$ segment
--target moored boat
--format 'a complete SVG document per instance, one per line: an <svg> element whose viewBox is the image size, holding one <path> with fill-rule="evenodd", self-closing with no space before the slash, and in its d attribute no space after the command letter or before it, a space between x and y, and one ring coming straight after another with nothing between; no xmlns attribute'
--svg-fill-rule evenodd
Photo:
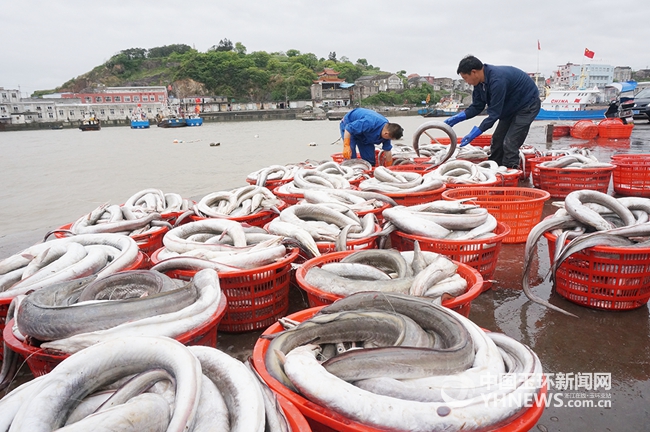
<svg viewBox="0 0 650 432"><path fill-rule="evenodd" d="M186 118L170 117L170 118L166 118L159 121L157 124L158 127L168 128L183 127L187 126Z"/></svg>
<svg viewBox="0 0 650 432"><path fill-rule="evenodd" d="M551 90L541 104L541 109L535 120L571 120L604 119L608 105L599 101L602 96L601 91L596 87L589 89L577 89L571 90L559 89Z"/></svg>
<svg viewBox="0 0 650 432"><path fill-rule="evenodd" d="M140 103L138 106L132 113L131 118L131 128L136 129L144 129L150 127L150 123L144 111L142 111Z"/></svg>
<svg viewBox="0 0 650 432"><path fill-rule="evenodd" d="M203 123L203 118L196 116L198 117L189 117L185 118L186 125L189 126L201 126Z"/></svg>
<svg viewBox="0 0 650 432"><path fill-rule="evenodd" d="M101 124L100 120L94 117L89 117L91 118L84 119L81 123L79 127L80 131L97 131L101 129Z"/></svg>

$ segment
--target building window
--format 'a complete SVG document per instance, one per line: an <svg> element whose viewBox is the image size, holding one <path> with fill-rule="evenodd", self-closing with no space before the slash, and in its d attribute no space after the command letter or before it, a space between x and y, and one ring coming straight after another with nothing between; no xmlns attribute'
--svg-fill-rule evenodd
<svg viewBox="0 0 650 432"><path fill-rule="evenodd" d="M148 113L152 113L152 112L151 108L149 108L147 109Z"/></svg>
<svg viewBox="0 0 650 432"><path fill-rule="evenodd" d="M131 101L131 97L129 96L125 96L124 99L125 102L129 102Z"/></svg>
<svg viewBox="0 0 650 432"><path fill-rule="evenodd" d="M80 113L81 116L85 116L85 111L82 110Z"/></svg>
<svg viewBox="0 0 650 432"><path fill-rule="evenodd" d="M123 115L124 113L124 109L120 109L120 114Z"/></svg>
<svg viewBox="0 0 650 432"><path fill-rule="evenodd" d="M110 114L113 115L115 114L115 110L114 109L110 109Z"/></svg>
<svg viewBox="0 0 650 432"><path fill-rule="evenodd" d="M38 113L38 118L41 119L43 118L42 113Z"/></svg>
<svg viewBox="0 0 650 432"><path fill-rule="evenodd" d="M149 99L147 95L143 95L142 97L142 101L144 102L148 102Z"/></svg>
<svg viewBox="0 0 650 432"><path fill-rule="evenodd" d="M102 97L95 97L95 102L99 103L102 102Z"/></svg>
<svg viewBox="0 0 650 432"><path fill-rule="evenodd" d="M110 102L112 101L112 97L108 96L105 97L105 102Z"/></svg>
<svg viewBox="0 0 650 432"><path fill-rule="evenodd" d="M59 116L63 116L64 114L64 110L59 110L58 112Z"/></svg>
<svg viewBox="0 0 650 432"><path fill-rule="evenodd" d="M41 107L39 106L37 106L36 109L37 111L41 111Z"/></svg>
<svg viewBox="0 0 650 432"><path fill-rule="evenodd" d="M91 98L89 97L85 97L84 99L86 103L91 103Z"/></svg>
<svg viewBox="0 0 650 432"><path fill-rule="evenodd" d="M69 116L72 117L76 116L75 115L74 110L70 110L69 112Z"/></svg>
<svg viewBox="0 0 650 432"><path fill-rule="evenodd" d="M158 95L158 101L163 102L163 99L164 101L163 95Z"/></svg>
<svg viewBox="0 0 650 432"><path fill-rule="evenodd" d="M16 99L17 98L16 93L12 93L11 96L12 99Z"/></svg>
<svg viewBox="0 0 650 432"><path fill-rule="evenodd" d="M115 96L115 102L121 102L121 97L119 96Z"/></svg>
<svg viewBox="0 0 650 432"><path fill-rule="evenodd" d="M55 117L54 116L53 113L49 112L51 113L48 113L48 117L51 119Z"/></svg>
<svg viewBox="0 0 650 432"><path fill-rule="evenodd" d="M138 96L134 96L133 98L134 102L138 102L140 101L140 97Z"/></svg>
<svg viewBox="0 0 650 432"><path fill-rule="evenodd" d="M2 93L2 98L5 99L7 98L7 94L6 93Z"/></svg>

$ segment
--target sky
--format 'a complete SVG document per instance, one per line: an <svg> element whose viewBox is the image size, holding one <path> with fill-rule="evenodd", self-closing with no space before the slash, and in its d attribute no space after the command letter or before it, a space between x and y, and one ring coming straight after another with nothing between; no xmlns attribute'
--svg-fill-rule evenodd
<svg viewBox="0 0 650 432"><path fill-rule="evenodd" d="M293 49L327 59L331 51L354 62L361 58L384 71L457 78L456 69L461 58L471 53L487 64L515 66L527 72L550 76L560 65L588 63L630 67L634 70L650 68L647 44L650 39L650 8L643 2L627 3L625 7L603 0L547 0L543 2L520 0L412 0L403 2L394 0L310 0L195 0L190 2L162 0L154 2L142 0L99 2L72 0L23 0L10 2L3 0L0 6L0 88L19 89L24 97L37 90L52 89L102 64L120 51L131 48L150 48L183 43L203 53L223 39L243 43L247 51L284 52ZM585 47L595 53L593 60L584 57Z"/></svg>

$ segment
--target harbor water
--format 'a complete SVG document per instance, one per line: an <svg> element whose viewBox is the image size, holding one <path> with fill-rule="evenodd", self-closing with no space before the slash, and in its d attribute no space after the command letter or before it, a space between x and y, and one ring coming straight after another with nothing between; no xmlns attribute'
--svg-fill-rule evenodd
<svg viewBox="0 0 650 432"><path fill-rule="evenodd" d="M209 193L245 185L246 175L268 165L294 163L309 160L331 160L331 154L342 151L337 121L272 120L219 123L205 123L200 127L180 129L107 127L99 131L82 132L76 129L0 132L0 259L6 258L43 239L47 232L73 221L104 203L119 204L141 189L155 188L197 200ZM530 302L521 289L524 244L503 244L492 288L481 294L472 304L469 318L485 329L504 333L528 345L539 357L546 373L553 374L549 395L555 395L534 429L542 432L563 431L648 431L650 422L650 317L647 305L631 311L611 312L588 309L569 302L557 295L548 279L549 260L546 242L543 238L537 247L531 282L534 293L580 318L571 318ZM599 160L606 162L615 153L650 153L650 123L637 121L631 139L581 141L568 137L546 143L545 122L535 122L526 142L540 149L582 146L590 148ZM242 360L249 356L260 331L243 334L219 333L219 348ZM410 144L413 131L428 119L417 116L387 117L405 128L403 143ZM595 375L611 377L610 385L587 389L584 382L575 378ZM308 307L298 288L291 288L291 311ZM454 127L460 137L481 121L481 116ZM564 388L554 381L558 376L573 380L573 389ZM555 209L549 200L545 207L544 217ZM29 372L23 372L20 379L30 379Z"/></svg>

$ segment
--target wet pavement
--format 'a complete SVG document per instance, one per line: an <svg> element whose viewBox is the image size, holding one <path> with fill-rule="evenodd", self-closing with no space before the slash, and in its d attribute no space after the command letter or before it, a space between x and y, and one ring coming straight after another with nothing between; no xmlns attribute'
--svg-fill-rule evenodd
<svg viewBox="0 0 650 432"><path fill-rule="evenodd" d="M553 398L533 430L544 432L565 431L633 431L650 430L650 405L647 399L650 394L650 319L648 305L629 311L606 311L591 309L569 302L556 293L547 275L550 264L546 241L543 237L537 244L530 279L533 293L578 316L578 318L569 317L528 301L521 288L524 248L524 244L504 244L501 250L492 288L473 301L469 318L483 328L504 333L528 345L539 357L551 380L549 396ZM588 141L565 138L546 144L542 128L533 129L527 142L540 149L573 146L589 147L601 161L607 161L614 153L650 153L650 124L638 121L631 138L622 140L594 140ZM220 332L218 336L218 348L244 361L251 355L254 344L264 329L258 331L236 334ZM290 313L307 308L306 295L293 285L290 290ZM23 235L15 238L11 249L19 251L17 240L22 240L25 248L35 242ZM551 199L545 203L544 217L556 211ZM16 383L32 378L25 367ZM594 388L594 375L599 377L598 388ZM574 388L565 388L564 383L574 382ZM523 187L531 186L530 181L519 183ZM591 376L591 389L586 383Z"/></svg>

